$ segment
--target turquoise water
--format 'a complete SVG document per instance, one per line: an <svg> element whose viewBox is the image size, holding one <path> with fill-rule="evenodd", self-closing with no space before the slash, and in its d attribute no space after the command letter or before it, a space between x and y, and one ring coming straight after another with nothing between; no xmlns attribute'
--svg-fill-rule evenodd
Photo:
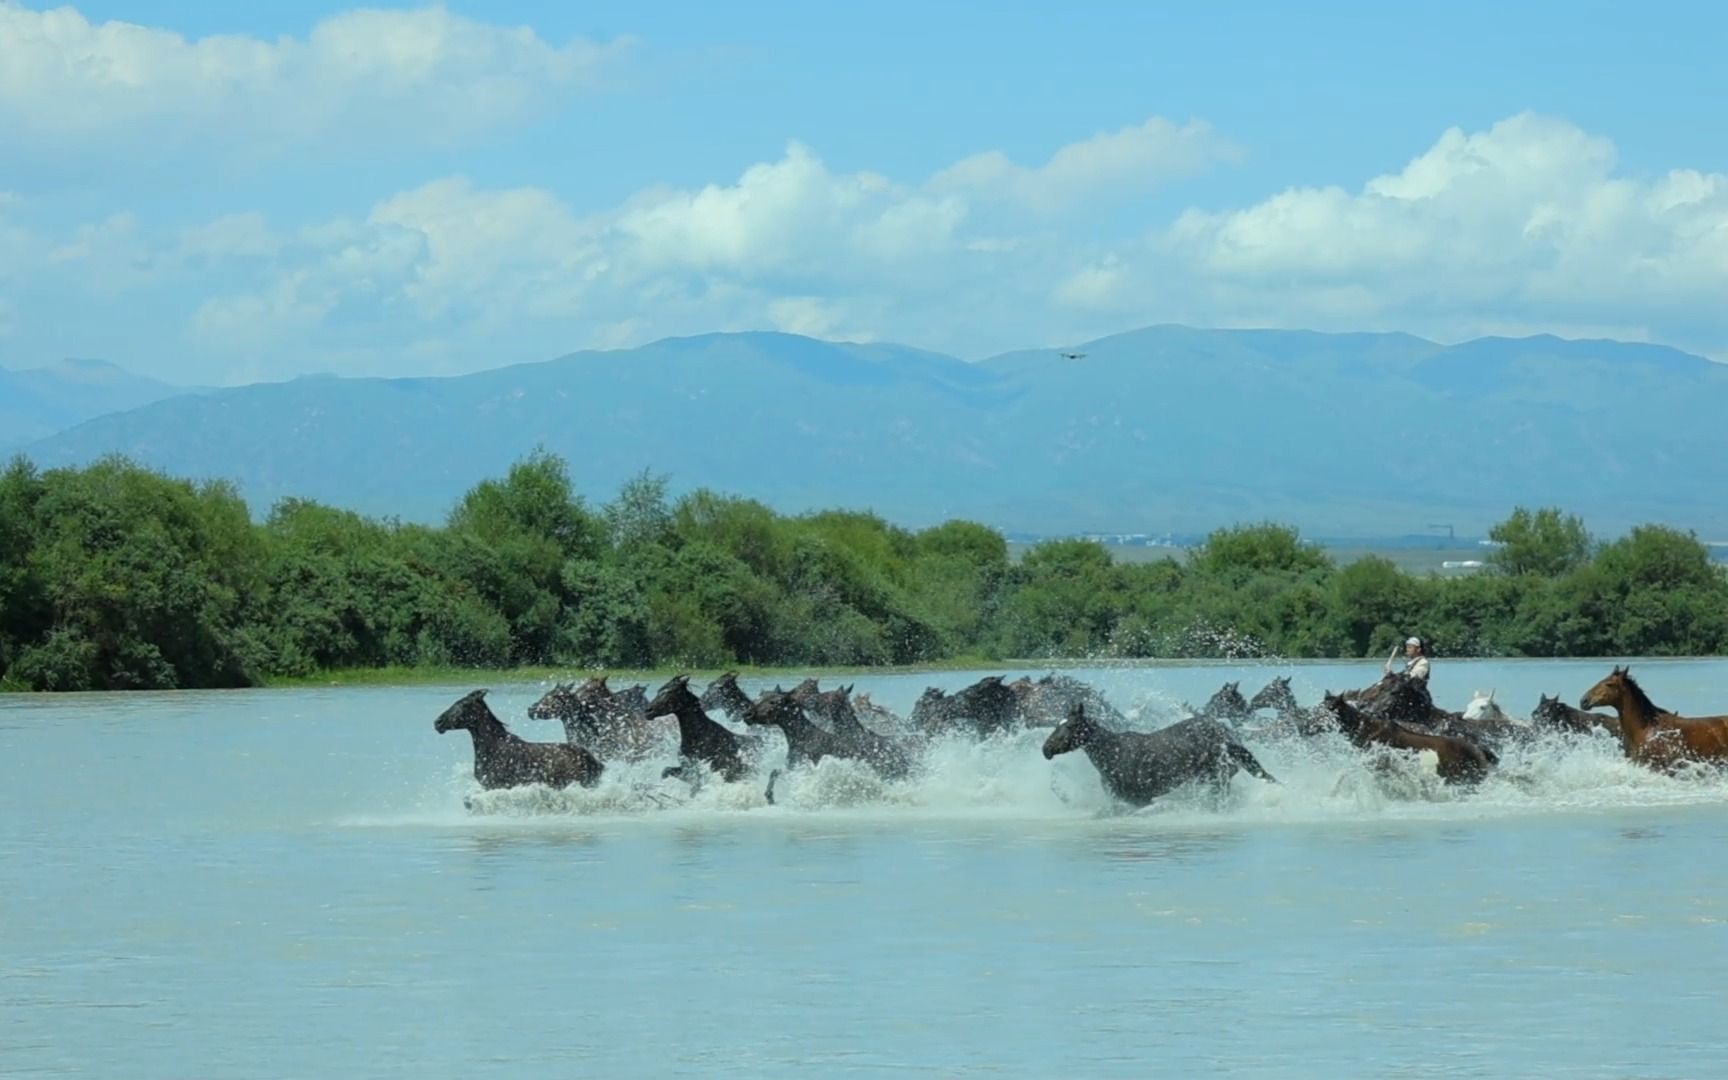
<svg viewBox="0 0 1728 1080"><path fill-rule="evenodd" d="M788 782L771 808L754 785L688 791L643 769L616 769L596 791L488 793L473 803L466 736L435 736L431 720L467 686L0 698L0 1076L174 1077L881 1076L922 1068L947 1077L1254 1076L1696 1077L1722 1075L1728 1055L1728 781L1658 778L1625 765L1610 742L1573 738L1506 755L1502 774L1468 797L1441 789L1419 769L1381 777L1338 743L1252 742L1279 786L1238 778L1223 801L1185 795L1130 815L1110 808L1082 754L1044 761L1038 734L936 746L924 777L886 786L837 761ZM1435 695L1454 708L1489 686L1512 712L1527 712L1542 691L1575 701L1609 662L1440 664ZM1277 669L1203 665L1073 671L1148 716L1239 678L1250 692ZM1633 669L1657 702L1680 711L1728 711L1728 662L1637 663ZM974 674L858 678L883 703L904 712L926 683L958 688ZM489 701L524 736L551 740L559 728L524 717L539 686L494 686ZM1295 667L1299 697L1371 681L1375 666Z"/></svg>

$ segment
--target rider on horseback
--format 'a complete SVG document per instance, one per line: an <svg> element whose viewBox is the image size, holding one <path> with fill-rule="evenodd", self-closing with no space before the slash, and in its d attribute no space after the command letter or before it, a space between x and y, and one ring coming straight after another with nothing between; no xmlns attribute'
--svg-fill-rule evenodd
<svg viewBox="0 0 1728 1080"><path fill-rule="evenodd" d="M1411 636L1404 642L1404 665L1402 674L1426 684L1430 673L1430 655L1427 643L1419 636ZM1392 675L1392 665L1397 656L1396 649L1383 665L1383 674Z"/></svg>

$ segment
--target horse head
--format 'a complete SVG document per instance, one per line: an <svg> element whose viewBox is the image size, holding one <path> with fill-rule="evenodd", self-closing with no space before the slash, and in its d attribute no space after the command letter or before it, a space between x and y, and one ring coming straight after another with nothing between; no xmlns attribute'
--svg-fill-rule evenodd
<svg viewBox="0 0 1728 1080"><path fill-rule="evenodd" d="M1047 738L1042 748L1043 756L1048 760L1084 746L1098 730L1097 724L1085 715L1084 706L1076 701L1071 707L1066 717Z"/></svg>
<svg viewBox="0 0 1728 1080"><path fill-rule="evenodd" d="M695 702L695 696L688 688L689 674L680 674L672 677L657 691L653 700L644 706L644 713L650 719L675 714L688 708L691 703Z"/></svg>
<svg viewBox="0 0 1728 1080"><path fill-rule="evenodd" d="M777 685L773 690L765 692L740 712L739 719L748 726L779 726L795 714L802 715L802 708L791 693Z"/></svg>
<svg viewBox="0 0 1728 1080"><path fill-rule="evenodd" d="M1257 710L1261 708L1270 708L1281 711L1295 708L1297 704L1292 690L1289 676L1276 676L1246 702L1249 711Z"/></svg>
<svg viewBox="0 0 1728 1080"><path fill-rule="evenodd" d="M535 719L557 719L572 714L577 704L575 692L575 683L556 683L540 698L528 707L528 717Z"/></svg>
<svg viewBox="0 0 1728 1080"><path fill-rule="evenodd" d="M699 699L699 704L705 709L718 708L729 711L749 701L737 682L738 676L736 671L728 671L718 676L710 682Z"/></svg>
<svg viewBox="0 0 1728 1080"><path fill-rule="evenodd" d="M1580 708L1589 709L1606 706L1618 708L1626 696L1628 686L1631 682L1629 674L1629 666L1615 665L1610 674L1599 681L1582 695L1580 702Z"/></svg>
<svg viewBox="0 0 1728 1080"><path fill-rule="evenodd" d="M485 702L486 689L476 689L463 696L441 713L434 723L435 731L440 734L453 730L464 729L478 732L500 723Z"/></svg>
<svg viewBox="0 0 1728 1080"><path fill-rule="evenodd" d="M1477 690L1462 715L1467 720L1475 721L1506 722L1511 720L1504 711L1494 700L1494 689L1485 692Z"/></svg>
<svg viewBox="0 0 1728 1080"><path fill-rule="evenodd" d="M1200 715L1216 718L1237 718L1246 717L1251 711L1248 701L1244 698L1239 689L1239 682L1227 682L1214 693L1200 712Z"/></svg>
<svg viewBox="0 0 1728 1080"><path fill-rule="evenodd" d="M1566 706L1559 696L1540 695L1538 703L1531 714L1532 724L1566 731L1587 732L1592 725L1578 716L1575 711Z"/></svg>

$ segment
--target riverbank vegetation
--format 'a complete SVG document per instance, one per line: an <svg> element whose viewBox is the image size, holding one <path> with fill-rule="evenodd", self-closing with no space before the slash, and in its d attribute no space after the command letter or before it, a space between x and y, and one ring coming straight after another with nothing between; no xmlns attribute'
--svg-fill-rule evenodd
<svg viewBox="0 0 1728 1080"><path fill-rule="evenodd" d="M85 467L42 471L20 458L0 473L0 686L56 690L244 686L344 669L605 668L920 664L962 657L1355 657L1383 655L1409 632L1428 636L1442 656L1710 655L1728 647L1728 579L1693 535L1653 524L1606 543L1557 509L1517 509L1490 534L1498 541L1489 571L1464 577L1415 576L1374 555L1340 566L1290 528L1270 523L1219 529L1185 559L1121 564L1091 541L1050 540L1013 561L999 532L961 520L914 532L867 513L837 510L786 517L754 501L702 490L670 500L664 479L645 473L598 507L576 494L563 461L538 453L467 492L440 527L377 520L305 500L284 500L258 523L231 484L177 480L114 457Z"/></svg>

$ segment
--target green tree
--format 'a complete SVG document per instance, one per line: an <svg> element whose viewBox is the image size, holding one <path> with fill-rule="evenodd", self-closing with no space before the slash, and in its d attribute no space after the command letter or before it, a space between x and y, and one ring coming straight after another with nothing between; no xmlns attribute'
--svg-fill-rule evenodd
<svg viewBox="0 0 1728 1080"><path fill-rule="evenodd" d="M1374 655L1385 651L1421 626L1423 611L1417 583L1389 560L1380 556L1367 556L1351 563L1337 572L1331 582L1332 616L1340 635L1354 656Z"/></svg>
<svg viewBox="0 0 1728 1080"><path fill-rule="evenodd" d="M1489 555L1489 561L1502 572L1515 575L1531 574L1552 578L1561 576L1583 565L1589 559L1592 541L1581 519L1551 507L1531 511L1519 505L1507 519L1490 528L1489 538L1500 545Z"/></svg>
<svg viewBox="0 0 1728 1080"><path fill-rule="evenodd" d="M675 525L674 513L667 499L668 477L645 470L623 485L614 500L606 505L602 512L612 543L620 547L666 542Z"/></svg>
<svg viewBox="0 0 1728 1080"><path fill-rule="evenodd" d="M13 672L34 685L65 689L243 685L252 681L259 654L248 631L245 599L260 592L261 550L244 504L232 486L220 481L196 485L143 469L122 458L110 456L83 470L55 470L43 475L43 491L35 503L32 572L40 578L53 630L45 640L21 649Z"/></svg>
<svg viewBox="0 0 1728 1080"><path fill-rule="evenodd" d="M0 677L4 676L23 644L40 639L49 629L49 611L33 553L35 545L35 508L44 491L43 479L26 459L17 456L0 475Z"/></svg>
<svg viewBox="0 0 1728 1080"><path fill-rule="evenodd" d="M1193 554L1189 564L1198 573L1240 583L1259 574L1304 575L1324 575L1334 568L1332 562L1318 545L1302 541L1297 530L1283 525L1264 523L1215 530Z"/></svg>

